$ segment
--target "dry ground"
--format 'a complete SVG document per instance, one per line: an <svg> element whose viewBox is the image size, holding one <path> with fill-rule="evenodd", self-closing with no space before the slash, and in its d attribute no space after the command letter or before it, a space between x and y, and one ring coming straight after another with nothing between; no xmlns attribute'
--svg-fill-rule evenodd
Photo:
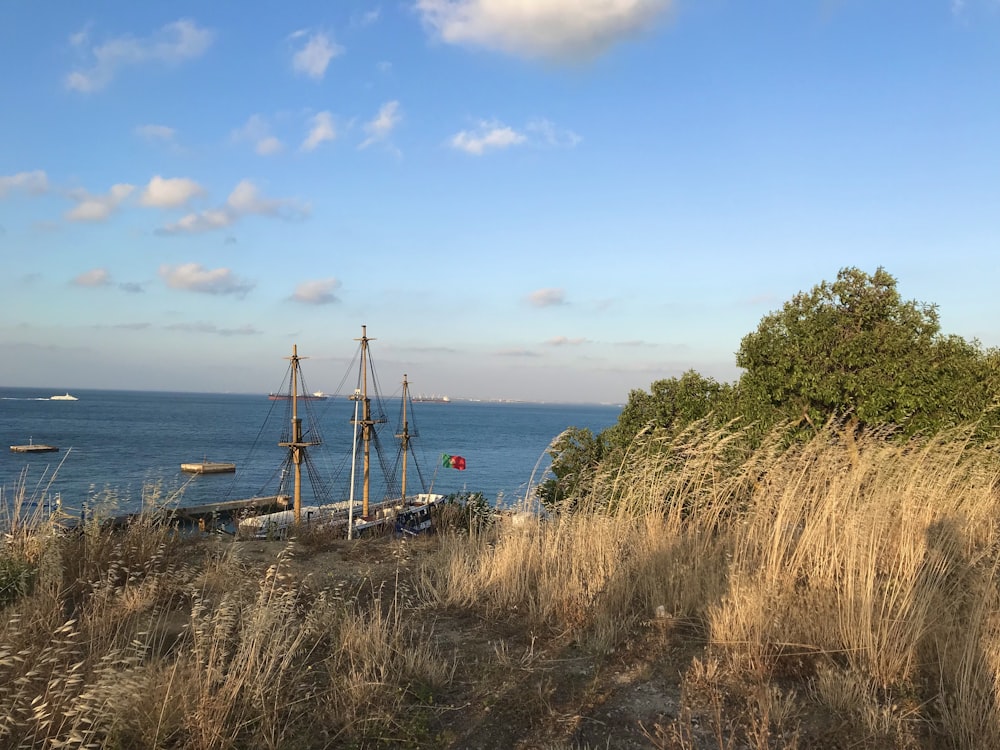
<svg viewBox="0 0 1000 750"><path fill-rule="evenodd" d="M504 617L488 618L471 611L452 611L421 601L416 589L419 567L432 559L439 539L432 535L414 539L312 540L297 543L284 569L296 579L346 598L368 598L380 594L383 601L395 599L411 623L423 629L443 660L453 661L456 671L450 686L436 694L420 696L416 718L402 721L399 738L386 737L363 747L404 747L492 749L674 748L681 750L755 748L874 748L842 721L830 716L795 716L794 731L774 731L775 723L750 719L744 690L739 684L727 691L725 675L712 672L715 664L706 651L704 638L693 625L657 618L655 613L638 627L629 641L607 654L588 651L561 633L533 632L513 610ZM237 545L236 554L247 568L263 570L288 551L284 542L218 542L206 544ZM801 675L791 675L778 691L809 690ZM791 726L787 716L778 725ZM740 724L738 737L730 730Z"/></svg>

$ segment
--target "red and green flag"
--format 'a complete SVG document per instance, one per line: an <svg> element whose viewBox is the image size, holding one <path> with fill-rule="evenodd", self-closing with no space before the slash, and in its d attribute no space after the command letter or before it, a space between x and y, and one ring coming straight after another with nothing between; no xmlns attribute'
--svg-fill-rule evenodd
<svg viewBox="0 0 1000 750"><path fill-rule="evenodd" d="M458 470L466 470L466 461L463 457L446 454L442 454L442 466L446 468L452 468Z"/></svg>

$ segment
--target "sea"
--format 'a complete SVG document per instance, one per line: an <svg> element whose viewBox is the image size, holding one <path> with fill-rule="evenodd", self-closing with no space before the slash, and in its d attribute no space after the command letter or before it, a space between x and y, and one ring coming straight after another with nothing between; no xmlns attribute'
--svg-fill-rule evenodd
<svg viewBox="0 0 1000 750"><path fill-rule="evenodd" d="M19 496L29 505L60 505L66 513L106 512L131 513L149 504L186 506L290 493L294 468L286 461L292 424L291 401L270 401L266 395L74 390L75 401L52 400L53 390L0 387L0 446L42 444L58 447L58 452L23 453L0 449L0 499L9 506ZM480 493L495 506L514 506L529 496L531 489L548 476L550 443L567 427L588 428L596 433L616 423L621 405L550 404L453 400L445 403L417 402L406 405L405 425L410 447L406 459L407 492ZM353 423L359 403L334 395L324 401L298 401L296 416L302 420L303 442L310 442L301 471L303 503L330 502L349 498L353 478L356 499L361 497L364 450ZM368 460L372 499L399 495L402 474L403 403L397 399L371 401L372 435ZM181 463L204 461L235 463L235 474L193 475L180 471ZM448 455L465 458L465 471L444 466Z"/></svg>

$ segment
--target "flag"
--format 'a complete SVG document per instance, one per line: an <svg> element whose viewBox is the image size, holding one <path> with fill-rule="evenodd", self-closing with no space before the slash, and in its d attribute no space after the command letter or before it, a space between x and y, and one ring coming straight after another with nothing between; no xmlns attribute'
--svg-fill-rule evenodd
<svg viewBox="0 0 1000 750"><path fill-rule="evenodd" d="M466 460L460 456L454 456L446 454L442 454L442 466L446 468L452 468L458 470L466 470Z"/></svg>

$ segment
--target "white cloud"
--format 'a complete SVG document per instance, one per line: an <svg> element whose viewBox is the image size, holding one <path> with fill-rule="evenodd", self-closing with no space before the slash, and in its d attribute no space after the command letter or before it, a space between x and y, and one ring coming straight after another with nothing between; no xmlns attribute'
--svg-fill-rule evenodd
<svg viewBox="0 0 1000 750"><path fill-rule="evenodd" d="M378 22L381 16L381 8L377 8L359 15L357 14L351 16L351 25L355 27L366 27Z"/></svg>
<svg viewBox="0 0 1000 750"><path fill-rule="evenodd" d="M273 136L269 136L258 141L255 147L255 152L259 155L272 155L281 152L285 147L278 138Z"/></svg>
<svg viewBox="0 0 1000 750"><path fill-rule="evenodd" d="M89 36L93 25L92 22L89 22L77 32L70 35L69 40L70 44L75 47L83 47L89 40Z"/></svg>
<svg viewBox="0 0 1000 750"><path fill-rule="evenodd" d="M237 328L224 328L220 327L215 324L206 322L196 322L194 323L177 323L166 326L166 330L177 331L188 333L200 333L216 335L227 337L232 336L257 335L261 332L253 326L248 324Z"/></svg>
<svg viewBox="0 0 1000 750"><path fill-rule="evenodd" d="M476 131L461 131L453 136L450 141L452 147L473 155L481 155L488 149L498 150L525 143L526 136L501 123L481 121Z"/></svg>
<svg viewBox="0 0 1000 750"><path fill-rule="evenodd" d="M249 142L253 144L255 152L259 155L272 155L278 153L284 149L283 143L276 137L272 135L269 123L264 117L258 114L253 114L242 127L233 131L231 135L232 140L238 142Z"/></svg>
<svg viewBox="0 0 1000 750"><path fill-rule="evenodd" d="M243 297L254 288L254 284L240 279L228 268L207 269L197 263L190 263L177 266L162 265L159 270L159 275L170 288L216 295L232 295Z"/></svg>
<svg viewBox="0 0 1000 750"><path fill-rule="evenodd" d="M9 192L22 191L34 194L40 194L46 192L48 188L48 180L45 172L40 169L28 172L22 172L7 176L0 176L0 198L4 198Z"/></svg>
<svg viewBox="0 0 1000 750"><path fill-rule="evenodd" d="M337 278L329 278L304 282L298 285L292 296L293 300L306 304L319 305L340 302L335 293L342 285Z"/></svg>
<svg viewBox="0 0 1000 750"><path fill-rule="evenodd" d="M77 205L65 214L66 220L95 222L105 220L110 217L123 201L129 197L135 189L133 185L127 184L114 184L106 195L93 195L83 190L73 191L69 196L77 201Z"/></svg>
<svg viewBox="0 0 1000 750"><path fill-rule="evenodd" d="M450 137L449 144L454 148L479 157L489 150L499 150L526 144L537 147L547 148L556 147L572 148L581 142L580 136L570 130L559 128L549 121L544 119L531 120L521 131L497 121L480 121L474 130L463 130Z"/></svg>
<svg viewBox="0 0 1000 750"><path fill-rule="evenodd" d="M394 100L383 104L375 118L364 125L364 130L369 136L360 144L359 149L363 149L377 142L385 141L401 119L398 101Z"/></svg>
<svg viewBox="0 0 1000 750"><path fill-rule="evenodd" d="M570 130L558 127L549 120L543 118L533 120L527 124L526 130L532 134L534 140L545 146L572 148L579 144L582 140L581 136Z"/></svg>
<svg viewBox="0 0 1000 750"><path fill-rule="evenodd" d="M249 180L242 180L233 190L227 200L227 209L239 216L252 214L269 215L277 215L284 201L273 199L268 199L261 196L255 184Z"/></svg>
<svg viewBox="0 0 1000 750"><path fill-rule="evenodd" d="M561 336L556 336L544 342L548 345L557 347L570 345L573 346L589 343L587 339L582 337L572 338Z"/></svg>
<svg viewBox="0 0 1000 750"><path fill-rule="evenodd" d="M577 61L595 58L620 41L651 29L665 12L673 6L672 0L515 0L418 0L416 5L426 25L445 42L483 47L523 57L563 61Z"/></svg>
<svg viewBox="0 0 1000 750"><path fill-rule="evenodd" d="M293 40L299 40L305 38L305 44L294 53L292 62L293 68L296 72L318 80L323 78L331 60L344 52L344 48L331 41L328 35L322 32L311 33L303 30L292 34L289 38Z"/></svg>
<svg viewBox="0 0 1000 750"><path fill-rule="evenodd" d="M148 124L139 126L135 129L136 134L145 139L151 141L160 141L172 143L176 136L176 129L167 126L154 124Z"/></svg>
<svg viewBox="0 0 1000 750"><path fill-rule="evenodd" d="M527 298L528 303L533 306L541 308L565 304L565 293L563 289L559 288L543 288L530 293Z"/></svg>
<svg viewBox="0 0 1000 750"><path fill-rule="evenodd" d="M267 216L288 220L301 219L308 215L309 207L288 199L270 199L262 196L253 182L249 180L242 180L233 190L222 207L189 214L180 219L157 230L158 234L167 235L200 233L230 226L243 217L252 215Z"/></svg>
<svg viewBox="0 0 1000 750"><path fill-rule="evenodd" d="M111 282L110 274L106 269L98 268L80 274L73 279L71 283L76 286L89 287L97 287L108 286Z"/></svg>
<svg viewBox="0 0 1000 750"><path fill-rule="evenodd" d="M136 38L130 35L119 36L87 51L88 62L81 68L73 71L66 77L66 87L84 93L90 93L103 89L112 81L120 68L149 63L175 64L202 56L211 44L213 33L188 19L182 19L166 25L147 38ZM89 34L86 28L71 37L71 43L80 49L87 44Z"/></svg>
<svg viewBox="0 0 1000 750"><path fill-rule="evenodd" d="M988 13L990 18L994 18L1000 4L997 0L951 0L950 5L950 11L957 18L964 18L971 21L978 14Z"/></svg>
<svg viewBox="0 0 1000 750"><path fill-rule="evenodd" d="M181 234L193 234L228 227L239 218L223 209L214 209L186 215L177 221L167 225L158 230L157 233L162 235Z"/></svg>
<svg viewBox="0 0 1000 750"><path fill-rule="evenodd" d="M336 140L337 134L332 115L329 111L323 111L310 118L310 129L308 134L301 147L302 151L311 151L318 147L323 142Z"/></svg>
<svg viewBox="0 0 1000 750"><path fill-rule="evenodd" d="M144 190L140 198L141 205L150 207L169 208L184 206L193 198L204 194L204 189L196 181L186 178L163 178L158 175L152 178Z"/></svg>

